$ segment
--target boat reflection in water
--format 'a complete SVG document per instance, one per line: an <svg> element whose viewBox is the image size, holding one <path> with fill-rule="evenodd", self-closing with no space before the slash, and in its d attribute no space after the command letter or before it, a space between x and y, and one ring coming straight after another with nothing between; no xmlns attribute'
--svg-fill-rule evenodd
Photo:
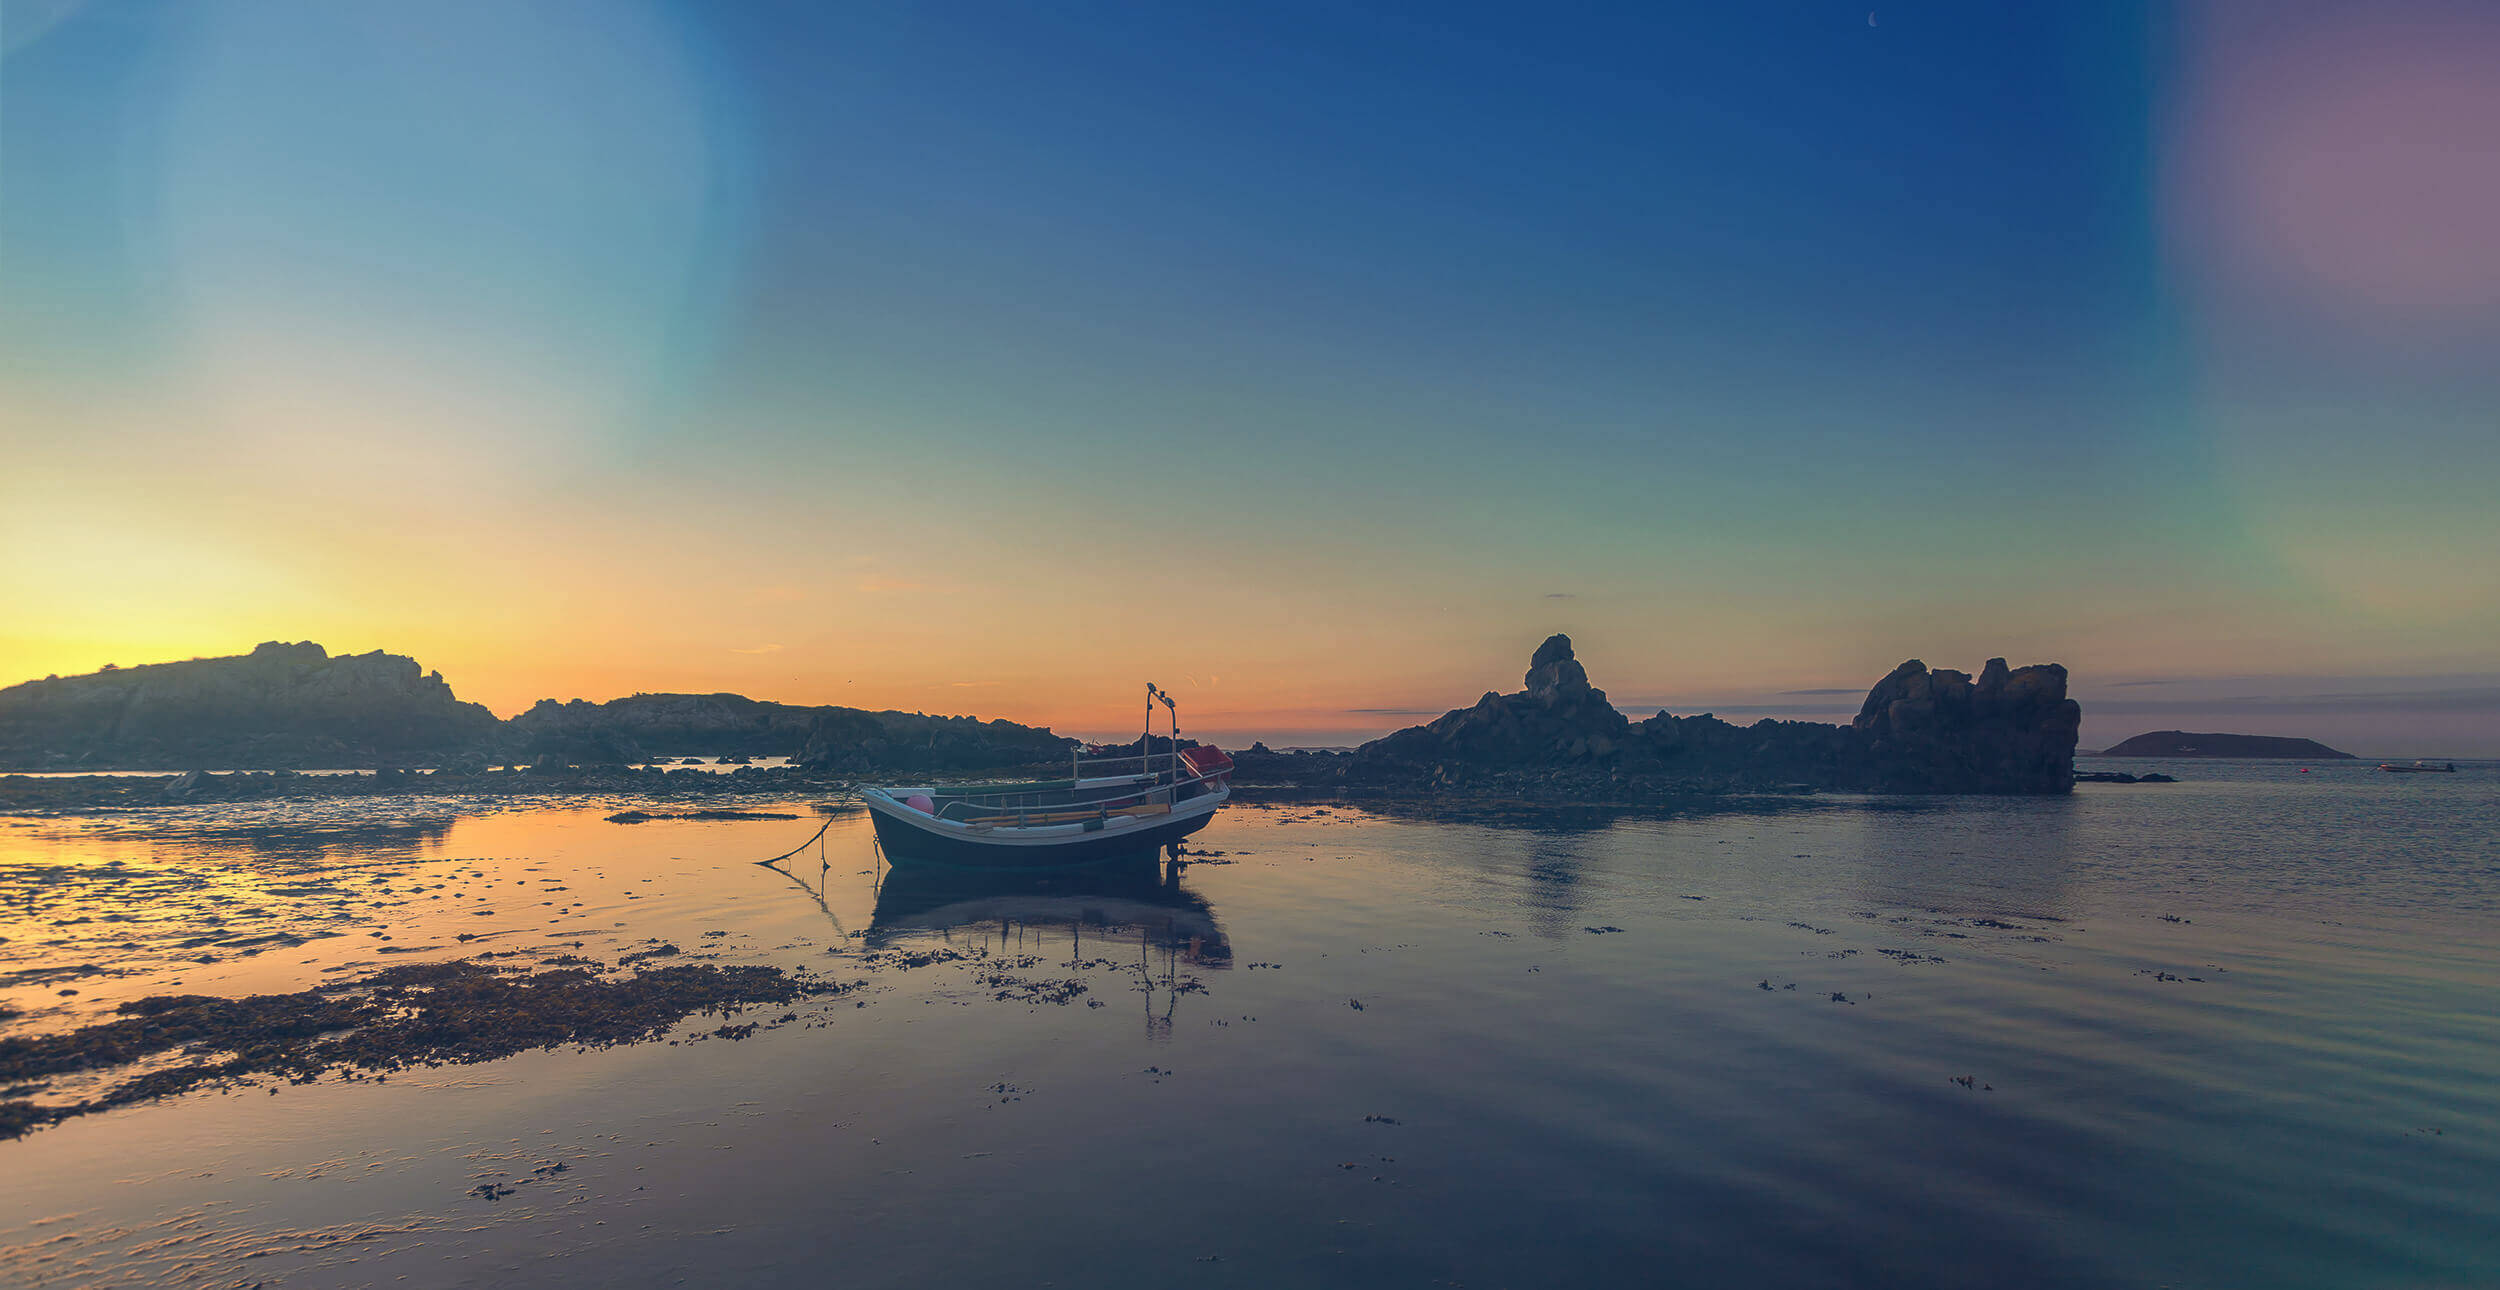
<svg viewBox="0 0 2500 1290"><path fill-rule="evenodd" d="M909 862L884 869L864 942L871 950L890 947L914 938L935 935L956 946L1060 960L1054 946L1064 935L1070 966L1134 962L1147 998L1149 1030L1168 1030L1177 996L1201 989L1192 972L1230 969L1234 950L1206 900L1181 882L1186 854L1157 847L1084 865L1035 871L954 868Z"/></svg>
<svg viewBox="0 0 2500 1290"><path fill-rule="evenodd" d="M1001 928L1066 928L1072 937L1138 942L1173 950L1194 966L1224 969L1232 960L1230 945L1205 899L1181 883L1184 862L1165 863L1158 851L1143 851L1111 860L1045 872L955 869L913 865L887 868L877 890L867 942L881 948L908 934L978 930L987 935Z"/></svg>

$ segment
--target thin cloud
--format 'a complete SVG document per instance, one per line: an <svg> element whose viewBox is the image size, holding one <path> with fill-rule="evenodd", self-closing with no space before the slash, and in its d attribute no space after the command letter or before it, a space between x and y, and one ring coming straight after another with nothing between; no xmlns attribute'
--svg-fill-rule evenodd
<svg viewBox="0 0 2500 1290"><path fill-rule="evenodd" d="M2442 690L2345 692L2302 695L2245 695L2151 701L2098 700L2087 694L2080 699L2087 713L2107 715L2215 714L2319 716L2363 712L2400 713L2500 713L2500 687L2473 687Z"/></svg>
<svg viewBox="0 0 2500 1290"><path fill-rule="evenodd" d="M1566 600L1579 598L1576 593L1564 592L1549 592L1543 594L1542 598L1552 600Z"/></svg>
<svg viewBox="0 0 2500 1290"><path fill-rule="evenodd" d="M746 648L732 648L730 652L743 655L767 655L782 651L784 646L777 643L767 643L758 646Z"/></svg>
<svg viewBox="0 0 2500 1290"><path fill-rule="evenodd" d="M857 586L860 591L873 594L919 590L924 584L913 580L880 576L864 577Z"/></svg>
<svg viewBox="0 0 2500 1290"><path fill-rule="evenodd" d="M1439 716L1443 710L1398 708L1352 708L1344 710L1347 714L1360 715L1419 716Z"/></svg>
<svg viewBox="0 0 2500 1290"><path fill-rule="evenodd" d="M1863 694L1864 690L1849 688L1821 688L1817 689L1802 689L1784 690L1776 693L1781 696L1808 697L1854 695Z"/></svg>
<svg viewBox="0 0 2500 1290"><path fill-rule="evenodd" d="M951 682L950 685L955 688L986 688L999 686L1001 682L990 680L983 681L959 681Z"/></svg>

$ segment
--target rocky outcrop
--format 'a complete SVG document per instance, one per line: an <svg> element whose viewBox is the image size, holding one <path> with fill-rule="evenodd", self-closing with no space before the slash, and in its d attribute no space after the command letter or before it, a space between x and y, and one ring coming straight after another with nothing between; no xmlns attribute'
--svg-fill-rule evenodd
<svg viewBox="0 0 2500 1290"><path fill-rule="evenodd" d="M1484 695L1475 705L1365 744L1351 757L1245 761L1244 770L1360 784L1458 785L1498 781L1507 788L1530 787L1539 776L1576 793L1820 789L1930 793L2061 793L2070 791L2079 706L2065 696L2066 671L2055 663L2010 670L2002 659L1990 660L1979 678L1910 660L1873 687L1857 719L1848 726L1766 720L1741 728L1707 714L1682 718L1665 713L1631 724L1591 685L1566 636L1556 635L1537 649L1521 693Z"/></svg>
<svg viewBox="0 0 2500 1290"><path fill-rule="evenodd" d="M48 678L0 689L0 767L32 769L90 766L123 769L186 769L206 765L237 767L363 766L414 763L492 742L502 724L482 705L460 702L439 673L426 672L411 658L379 652L332 657L319 644L268 642L245 655L111 669L88 675Z"/></svg>
<svg viewBox="0 0 2500 1290"><path fill-rule="evenodd" d="M1989 660L1978 679L1952 669L1929 670L1920 660L1904 662L1871 690L1851 728L1866 739L1877 787L1886 791L1997 793L2070 792L2081 709L2066 693L2067 675L2063 665L2045 664L2010 670L2002 658Z"/></svg>
<svg viewBox="0 0 2500 1290"><path fill-rule="evenodd" d="M1473 707L1451 711L1428 725L1409 728L1363 745L1356 755L1372 762L1449 765L1473 768L1600 762L1614 758L1625 743L1628 721L1610 705L1603 691L1592 687L1566 636L1556 634L1541 645L1532 658L1521 692L1508 695L1487 692Z"/></svg>
<svg viewBox="0 0 2500 1290"><path fill-rule="evenodd" d="M2353 760L2354 756L2305 738L2216 733L2193 733L2173 730L2140 734L2102 751L2099 755L2113 757L2287 759L2312 760Z"/></svg>

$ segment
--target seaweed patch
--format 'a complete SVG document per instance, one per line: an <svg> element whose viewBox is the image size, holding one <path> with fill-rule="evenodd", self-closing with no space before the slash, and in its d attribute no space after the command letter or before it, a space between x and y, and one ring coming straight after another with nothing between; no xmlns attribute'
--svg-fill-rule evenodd
<svg viewBox="0 0 2500 1290"><path fill-rule="evenodd" d="M361 979L295 993L244 997L156 996L124 1004L115 1019L56 1034L0 1039L0 1085L23 1085L65 1075L129 1065L179 1052L181 1060L116 1083L92 1098L52 1105L21 1099L0 1101L0 1140L73 1116L180 1093L205 1083L265 1074L305 1084L333 1071L386 1073L414 1066L473 1063L567 1045L602 1047L657 1039L690 1014L733 1015L747 1007L846 993L858 987L770 966L683 964L608 979L579 966L527 974L456 960L398 966Z"/></svg>

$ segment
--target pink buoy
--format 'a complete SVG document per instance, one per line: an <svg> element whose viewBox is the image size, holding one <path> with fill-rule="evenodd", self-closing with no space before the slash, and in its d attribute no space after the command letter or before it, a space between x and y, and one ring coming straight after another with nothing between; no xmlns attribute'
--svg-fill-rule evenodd
<svg viewBox="0 0 2500 1290"><path fill-rule="evenodd" d="M913 794L905 799L905 804L924 813L933 813L934 804L931 798L925 794Z"/></svg>

